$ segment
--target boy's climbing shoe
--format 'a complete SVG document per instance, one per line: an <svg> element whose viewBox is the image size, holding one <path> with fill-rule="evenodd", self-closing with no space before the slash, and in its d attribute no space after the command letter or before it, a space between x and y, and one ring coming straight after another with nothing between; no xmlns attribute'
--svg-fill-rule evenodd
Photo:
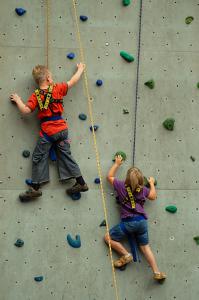
<svg viewBox="0 0 199 300"><path fill-rule="evenodd" d="M162 281L166 279L166 274L162 272L158 273L154 273L154 274L153 278L157 281Z"/></svg>
<svg viewBox="0 0 199 300"><path fill-rule="evenodd" d="M127 264L133 260L133 258L131 254L129 255L124 255L119 259L115 261L114 262L114 266L117 268L119 268Z"/></svg>
<svg viewBox="0 0 199 300"><path fill-rule="evenodd" d="M84 192L88 191L89 188L88 187L86 183L83 185L78 184L80 183L75 183L75 185L74 185L70 188L66 190L66 193L69 195L80 192Z"/></svg>
<svg viewBox="0 0 199 300"><path fill-rule="evenodd" d="M19 195L19 200L20 198L21 202L27 202L39 197L42 196L42 192L40 190L36 190L31 187L30 186L29 190L26 191L26 192Z"/></svg>

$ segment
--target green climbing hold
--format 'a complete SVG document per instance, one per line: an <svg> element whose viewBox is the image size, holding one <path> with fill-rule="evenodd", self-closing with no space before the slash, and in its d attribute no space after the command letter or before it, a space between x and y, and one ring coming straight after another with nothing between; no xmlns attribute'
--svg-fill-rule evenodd
<svg viewBox="0 0 199 300"><path fill-rule="evenodd" d="M191 156L190 155L190 159L194 162L195 161L195 157Z"/></svg>
<svg viewBox="0 0 199 300"><path fill-rule="evenodd" d="M106 220L104 219L100 224L99 226L101 227L105 227L106 225Z"/></svg>
<svg viewBox="0 0 199 300"><path fill-rule="evenodd" d="M152 79L150 80L149 80L146 82L144 84L151 89L154 89L155 85L155 83L153 79Z"/></svg>
<svg viewBox="0 0 199 300"><path fill-rule="evenodd" d="M149 189L150 186L149 182L147 178L147 177L144 176L144 186L148 187ZM157 180L155 179L154 185L156 186L157 184Z"/></svg>
<svg viewBox="0 0 199 300"><path fill-rule="evenodd" d="M197 237L193 237L193 238L198 246L199 244L199 236L195 236Z"/></svg>
<svg viewBox="0 0 199 300"><path fill-rule="evenodd" d="M199 89L199 81L197 84L197 88Z"/></svg>
<svg viewBox="0 0 199 300"><path fill-rule="evenodd" d="M128 109L123 109L123 114L129 114L129 113Z"/></svg>
<svg viewBox="0 0 199 300"><path fill-rule="evenodd" d="M164 125L165 129L172 131L174 128L175 119L171 118L166 119L163 123L163 127Z"/></svg>
<svg viewBox="0 0 199 300"><path fill-rule="evenodd" d="M133 62L134 61L134 57L130 54L124 51L120 51L120 56L123 58L128 62Z"/></svg>
<svg viewBox="0 0 199 300"><path fill-rule="evenodd" d="M125 153L126 152L121 151L117 151L114 156L113 161L115 161L115 156L121 155L123 160L124 161L125 161L127 157Z"/></svg>
<svg viewBox="0 0 199 300"><path fill-rule="evenodd" d="M186 16L185 22L186 24L190 24L194 19L194 17L192 16L188 16L187 18Z"/></svg>
<svg viewBox="0 0 199 300"><path fill-rule="evenodd" d="M126 6L130 5L131 1L132 0L123 0L123 5Z"/></svg>
<svg viewBox="0 0 199 300"><path fill-rule="evenodd" d="M176 213L177 211L177 207L173 205L169 205L171 206L168 206L164 209L167 211L171 213Z"/></svg>

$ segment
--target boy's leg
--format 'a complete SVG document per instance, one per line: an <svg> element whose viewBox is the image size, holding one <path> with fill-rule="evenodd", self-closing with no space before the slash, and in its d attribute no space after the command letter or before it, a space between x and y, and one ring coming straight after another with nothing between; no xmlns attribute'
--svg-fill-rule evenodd
<svg viewBox="0 0 199 300"><path fill-rule="evenodd" d="M49 181L49 169L48 162L49 150L52 144L45 140L45 138L39 137L38 141L33 153L32 158L32 180L33 182L29 190L24 193L20 194L19 197L22 202L28 201L39 197L43 194L39 191L40 183L46 182Z"/></svg>
<svg viewBox="0 0 199 300"><path fill-rule="evenodd" d="M73 187L69 188L67 191L68 194L72 194L76 192L84 192L88 190L88 187L83 178L81 174L80 168L74 159L71 154L70 145L68 141L68 132L69 131L65 130L54 136L57 141L56 145L57 147L58 169L59 170L60 180L64 180L72 178L75 178L77 182L76 183Z"/></svg>

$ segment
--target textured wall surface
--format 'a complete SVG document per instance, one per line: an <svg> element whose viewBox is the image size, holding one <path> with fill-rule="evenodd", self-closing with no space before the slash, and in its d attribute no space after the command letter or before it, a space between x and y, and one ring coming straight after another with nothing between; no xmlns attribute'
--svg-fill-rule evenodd
<svg viewBox="0 0 199 300"><path fill-rule="evenodd" d="M94 98L92 103L94 123L100 125L96 135L106 199L109 224L111 226L118 222L119 216L112 191L105 179L107 171L111 165L113 154L119 150L125 151L128 158L117 174L121 179L134 160L135 165L142 169L146 176L154 176L158 182L158 200L146 204L146 210L149 215L150 242L161 270L167 272L168 278L162 286L153 281L151 271L143 257L141 263L130 264L124 272L116 271L116 279L120 300L172 299L193 300L198 299L199 262L198 247L192 238L199 234L198 223L199 206L198 202L199 192L198 146L199 142L198 99L197 83L199 64L198 55L199 2L194 0L185 0L167 1L149 0L143 1L140 24L140 1L133 1L129 6L124 7L121 0L76 0L78 17L82 14L89 17L87 22L78 21L84 50L90 95ZM34 202L23 204L18 201L18 194L26 189L25 179L31 177L31 158L22 158L22 151L27 148L32 154L38 135L39 129L35 114L23 117L9 101L9 95L16 91L25 101L35 88L31 75L32 69L38 63L45 64L47 52L49 57L49 66L54 76L55 81L69 80L80 60L72 0L48 0L48 53L46 46L47 31L46 22L47 1L1 0L0 19L0 99L1 103L0 122L1 141L0 146L0 269L1 273L0 286L0 300L45 300L49 299L64 300L109 300L116 299L108 250L103 241L105 229L98 226L104 218L100 187L93 182L98 175L95 153L89 118L84 122L78 119L78 114L83 112L89 115L87 99L84 89L83 79L69 92L65 99L65 116L69 123L72 153L79 164L90 189L79 201L73 201L64 193L69 184L60 184L55 163L50 162L51 182L43 187L43 197ZM81 236L82 246L78 249L71 248L65 240L68 233ZM162 123L168 117L175 117L175 130L170 132L163 128ZM135 62L127 63L118 55L122 49L130 53L135 57ZM172 215L165 211L165 207L170 204L178 206L177 214ZM15 12L15 7L23 7L28 11L20 18ZM143 84L150 79L155 79L155 89L151 90ZM17 238L22 238L26 244L21 248L16 248L14 244ZM44 275L44 281L36 284L33 277L38 275ZM76 55L74 60L67 60L66 54L73 51ZM186 16L194 16L192 24L185 24ZM95 83L97 79L103 79L104 85L98 88ZM123 109L128 109L130 114L123 114ZM194 163L190 158L191 154L196 158ZM138 62L139 51L139 73L137 72Z"/></svg>

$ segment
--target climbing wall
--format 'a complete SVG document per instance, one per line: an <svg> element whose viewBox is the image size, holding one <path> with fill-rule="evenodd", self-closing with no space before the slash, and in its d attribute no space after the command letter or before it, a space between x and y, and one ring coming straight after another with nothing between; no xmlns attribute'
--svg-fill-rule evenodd
<svg viewBox="0 0 199 300"><path fill-rule="evenodd" d="M115 198L105 179L108 170L112 163L113 153L122 149L127 155L127 160L118 173L119 178L124 177L126 169L134 163L148 176L153 175L158 181L158 200L146 204L149 220L150 241L160 267L169 277L162 286L154 283L150 269L142 257L140 263L130 264L124 272L116 271L116 279L118 298L122 300L170 299L191 300L198 300L199 259L198 253L199 249L193 238L198 235L198 194L199 179L197 146L199 142L198 127L197 72L199 68L198 55L198 17L199 5L195 0L168 1L164 0L132 1L129 6L123 6L121 0L80 0L75 2L86 65L94 122L99 127L96 133L109 225L115 225L119 219ZM45 1L40 0L28 1L9 0L1 1L0 20L0 99L1 103L0 128L2 139L0 146L0 247L1 251L0 260L0 300L45 300L49 299L64 300L108 300L117 299L116 295L108 249L102 240L106 227L98 227L104 218L103 204L100 187L93 182L98 175L93 136L89 129L91 124L88 107L88 101L83 78L68 94L65 100L65 116L69 123L72 154L78 162L90 189L77 201L71 200L65 193L65 189L74 183L60 184L55 163L50 162L51 182L43 187L43 197L34 202L24 204L18 201L18 194L26 189L25 179L31 177L31 158L23 158L22 151L27 148L32 154L39 130L35 114L23 117L9 100L9 95L16 91L25 101L35 88L31 75L32 68L37 64L46 64L48 54L49 66L55 81L69 80L76 69L76 65L80 60L80 52L75 23L73 0ZM80 235L82 246L77 249L71 248L66 241L67 234ZM174 131L167 131L161 124L167 118L175 118ZM128 63L120 57L120 50L126 51L134 56L135 62ZM170 214L164 210L167 205L175 205L178 209L176 214ZM20 17L15 12L15 7L23 7L27 12ZM24 246L20 248L13 246L18 237L24 240ZM150 90L144 83L152 78L156 87ZM189 25L185 23L186 16L193 16L195 20ZM78 117L79 113L85 113L88 117L86 121L81 121ZM43 282L34 282L34 276L43 276ZM75 57L72 61L66 57L69 52L75 53ZM79 15L89 16L85 23L79 20ZM103 80L103 85L99 87L95 84L98 79ZM128 110L129 114L124 114L123 109ZM190 160L190 156L194 157L195 161Z"/></svg>

